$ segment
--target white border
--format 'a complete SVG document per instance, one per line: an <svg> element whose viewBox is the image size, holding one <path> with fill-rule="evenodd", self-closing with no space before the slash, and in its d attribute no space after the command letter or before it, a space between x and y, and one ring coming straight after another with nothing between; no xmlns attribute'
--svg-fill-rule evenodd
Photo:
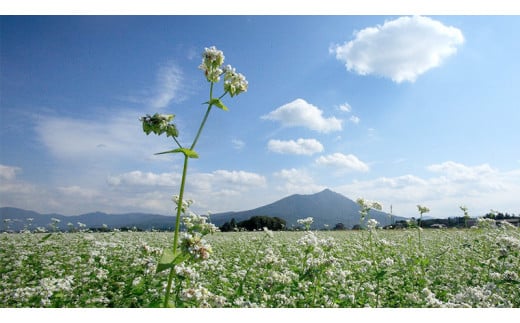
<svg viewBox="0 0 520 323"><path fill-rule="evenodd" d="M104 322L136 322L140 323L147 322L223 322L228 323L241 322L259 322L264 323L268 320L273 319L277 322L296 322L300 323L309 322L373 322L398 323L415 322L425 319L429 321L446 320L453 322L502 322L509 321L514 318L518 311L514 309L245 309L241 308L229 309L72 309L0 309L1 318L3 322L30 322L34 320L42 322L52 322L56 323L81 321L82 322L92 322L100 319Z"/></svg>
<svg viewBox="0 0 520 323"><path fill-rule="evenodd" d="M470 1L452 0L318 0L311 1L291 0L257 0L253 1L229 0L77 0L70 1L55 0L5 0L0 3L0 14L5 15L146 15L292 15L415 15L419 14L440 15L520 15L520 7L515 0L474 0Z"/></svg>

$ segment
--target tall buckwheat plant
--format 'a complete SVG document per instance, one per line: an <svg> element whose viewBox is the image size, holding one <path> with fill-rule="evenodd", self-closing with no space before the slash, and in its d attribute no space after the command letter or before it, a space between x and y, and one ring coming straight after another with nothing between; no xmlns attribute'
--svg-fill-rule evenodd
<svg viewBox="0 0 520 323"><path fill-rule="evenodd" d="M429 208L425 206L417 205L418 210L420 214L419 222L418 227L419 247L420 245L421 251L422 249L421 233L422 229L421 227L422 223L422 217L424 213L426 213L430 212L430 210Z"/></svg>
<svg viewBox="0 0 520 323"><path fill-rule="evenodd" d="M360 214L360 227L362 227L364 221L366 221L366 225L369 232L369 241L370 255L374 261L374 246L372 237L373 233L379 223L375 220L369 218L369 210L374 209L380 211L382 210L382 204L376 201L370 201L359 197L356 201L360 208L359 212ZM363 231L362 234L363 236Z"/></svg>
<svg viewBox="0 0 520 323"><path fill-rule="evenodd" d="M463 210L464 216L464 220L465 228L468 228L468 221L470 218L468 210L468 208L464 205L460 206L459 207L462 212Z"/></svg>
<svg viewBox="0 0 520 323"><path fill-rule="evenodd" d="M199 67L204 73L205 77L209 83L209 99L204 104L208 106L191 146L182 146L178 140L179 133L177 127L171 122L176 115L170 114L166 115L162 114L147 115L141 119L143 130L147 135L151 133L158 135L165 134L173 139L177 148L156 154L163 154L178 153L183 155L184 159L181 183L178 197L174 198L176 205L176 211L175 229L172 248L163 249L163 255L159 263L158 271L170 269L164 300L164 307L171 305L169 301L173 279L175 275L174 267L189 258L193 258L192 250L187 244L194 243L184 239L186 235L183 236L182 244L179 244L181 215L186 212L187 206L184 200L184 194L189 158L200 158L195 148L210 113L213 107L228 111L222 100L226 95L233 97L247 91L248 83L243 75L236 72L235 68L228 65L224 67L224 53L213 46L204 50L202 62ZM223 77L223 92L218 96L214 95L214 85L219 82ZM202 247L198 259L204 259L210 253L205 253L206 248ZM194 238L193 229L190 235L198 242L204 233L200 232ZM175 306L175 299L173 305Z"/></svg>
<svg viewBox="0 0 520 323"><path fill-rule="evenodd" d="M358 198L356 201L360 208L359 212L360 214L360 227L364 221L369 219L369 212L372 208L373 209L380 211L382 210L382 206L380 202L366 200L362 198Z"/></svg>

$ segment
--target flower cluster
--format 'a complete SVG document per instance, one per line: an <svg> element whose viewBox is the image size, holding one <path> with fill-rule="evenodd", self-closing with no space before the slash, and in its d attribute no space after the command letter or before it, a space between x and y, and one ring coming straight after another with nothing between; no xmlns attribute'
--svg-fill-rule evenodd
<svg viewBox="0 0 520 323"><path fill-rule="evenodd" d="M228 64L225 69L224 84L224 90L229 93L231 97L232 97L241 93L247 91L248 86L248 82L245 78L245 76L240 73L237 73L235 69Z"/></svg>
<svg viewBox="0 0 520 323"><path fill-rule="evenodd" d="M214 46L209 48L205 48L203 55L202 63L199 67L199 69L203 70L208 81L214 83L219 82L221 74L223 73L221 66L224 62L224 56L223 52L219 50Z"/></svg>
<svg viewBox="0 0 520 323"><path fill-rule="evenodd" d="M194 202L193 200L189 199L185 199L182 201L181 212L181 213L186 214L188 209ZM172 200L177 207L178 207L179 203L179 197L178 195L174 195L173 197L172 195Z"/></svg>
<svg viewBox="0 0 520 323"><path fill-rule="evenodd" d="M496 227L496 222L494 219L484 218L478 218L477 221L477 226L480 228L487 228L487 229Z"/></svg>
<svg viewBox="0 0 520 323"><path fill-rule="evenodd" d="M419 205L417 205L418 210L422 218L422 216L425 212L426 213L430 212L430 209L427 207Z"/></svg>
<svg viewBox="0 0 520 323"><path fill-rule="evenodd" d="M310 230L310 226L312 225L313 221L314 221L312 217L308 217L303 219L299 219L298 218L297 223L304 226L305 230Z"/></svg>
<svg viewBox="0 0 520 323"><path fill-rule="evenodd" d="M160 135L166 133L167 137L177 137L179 134L177 129L175 125L170 122L174 119L175 115L167 115L155 113L153 116L147 115L139 119L142 123L143 131L148 135L153 132L155 134Z"/></svg>
<svg viewBox="0 0 520 323"><path fill-rule="evenodd" d="M367 227L369 230L373 230L376 229L379 223L374 219L369 219L367 222Z"/></svg>
<svg viewBox="0 0 520 323"><path fill-rule="evenodd" d="M358 198L356 201L357 203L360 207L361 220L363 220L368 216L368 212L372 209L378 210L380 211L382 210L382 206L379 202L367 200L362 198Z"/></svg>
<svg viewBox="0 0 520 323"><path fill-rule="evenodd" d="M207 222L207 217L201 216L189 211L189 214L184 216L182 219L184 225L187 231L191 233L197 232L202 235L211 234L217 232L218 228L213 224Z"/></svg>
<svg viewBox="0 0 520 323"><path fill-rule="evenodd" d="M222 74L224 74L224 89L225 93L229 93L231 97L233 97L243 92L246 92L248 87L248 82L243 74L236 72L236 69L229 65L223 68L224 58L223 52L219 50L214 46L209 48L205 48L201 65L200 64L199 69L203 70L207 80L210 82L215 83L219 82Z"/></svg>
<svg viewBox="0 0 520 323"><path fill-rule="evenodd" d="M212 253L212 249L210 245L203 239L201 234L197 233L191 233L183 232L181 236L181 248L182 252L190 255L193 259L198 260L204 260L208 259L210 254Z"/></svg>

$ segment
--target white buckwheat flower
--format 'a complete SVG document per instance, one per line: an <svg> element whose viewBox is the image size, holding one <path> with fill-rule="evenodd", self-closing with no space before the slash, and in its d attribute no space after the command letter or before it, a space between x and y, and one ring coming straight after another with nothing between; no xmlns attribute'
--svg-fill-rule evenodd
<svg viewBox="0 0 520 323"><path fill-rule="evenodd" d="M229 93L231 97L247 91L248 86L248 82L245 78L245 76L240 73L237 73L235 69L229 65L227 65L224 70L225 75L224 78L224 90Z"/></svg>
<svg viewBox="0 0 520 323"><path fill-rule="evenodd" d="M367 226L369 230L373 230L376 229L376 228L379 223L374 219L369 219L367 222Z"/></svg>
<svg viewBox="0 0 520 323"><path fill-rule="evenodd" d="M306 230L309 230L313 222L313 218L312 217L308 217L303 219L299 219L298 218L297 223L304 226Z"/></svg>
<svg viewBox="0 0 520 323"><path fill-rule="evenodd" d="M203 70L208 81L214 83L218 82L223 71L220 67L224 62L224 57L223 52L219 50L214 46L209 48L205 48L203 55L202 63L199 67L199 69Z"/></svg>

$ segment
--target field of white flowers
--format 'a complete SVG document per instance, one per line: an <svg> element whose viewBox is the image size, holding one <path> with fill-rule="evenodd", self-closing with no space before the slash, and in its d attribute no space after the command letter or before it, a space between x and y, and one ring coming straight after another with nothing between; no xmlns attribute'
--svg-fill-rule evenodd
<svg viewBox="0 0 520 323"><path fill-rule="evenodd" d="M171 290L179 295L177 307L328 307L409 307L520 307L520 232L518 228L505 225L497 227L490 221L482 220L478 228L463 230L421 230L415 229L388 231L384 230L343 231L255 232L216 233L205 237L213 249L208 260L192 263L182 263L174 269L177 277ZM0 235L0 307L158 307L165 291L167 271L156 273L162 248L171 243L172 233L152 232L5 233Z"/></svg>

